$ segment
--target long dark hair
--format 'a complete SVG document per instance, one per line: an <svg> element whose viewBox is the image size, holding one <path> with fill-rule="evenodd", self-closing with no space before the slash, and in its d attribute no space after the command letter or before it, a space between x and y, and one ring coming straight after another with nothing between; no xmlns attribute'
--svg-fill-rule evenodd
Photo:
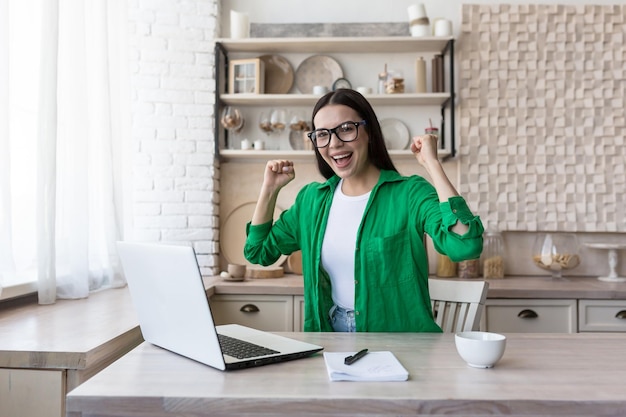
<svg viewBox="0 0 626 417"><path fill-rule="evenodd" d="M338 89L322 96L318 101L313 109L312 118L313 131L315 129L314 118L319 110L328 105L334 104L345 105L355 110L366 123L361 129L366 129L369 137L369 144L368 149L369 159L373 165L380 169L397 171L390 157L385 144L381 128L377 117L370 103L357 91L350 89ZM318 149L314 148L319 171L327 180L336 174L322 157Z"/></svg>

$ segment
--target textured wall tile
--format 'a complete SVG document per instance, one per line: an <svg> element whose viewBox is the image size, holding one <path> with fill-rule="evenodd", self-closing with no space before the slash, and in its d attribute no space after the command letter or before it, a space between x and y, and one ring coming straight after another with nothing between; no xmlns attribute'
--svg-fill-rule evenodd
<svg viewBox="0 0 626 417"><path fill-rule="evenodd" d="M497 224L500 229L525 231L556 230L599 232L626 232L625 202L626 186L625 164L626 109L626 49L625 40L626 6L622 5L463 5L459 53L460 172L468 173L467 180L461 184L461 191L487 224Z"/></svg>

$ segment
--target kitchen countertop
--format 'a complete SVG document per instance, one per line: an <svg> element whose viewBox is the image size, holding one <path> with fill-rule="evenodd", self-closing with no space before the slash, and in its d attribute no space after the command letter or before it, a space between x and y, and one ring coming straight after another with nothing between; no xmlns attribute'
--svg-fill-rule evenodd
<svg viewBox="0 0 626 417"><path fill-rule="evenodd" d="M74 300L59 300L51 305L27 304L0 308L0 367L13 368L85 369L100 361L111 353L101 348L106 345L112 350L128 351L143 341L138 325L138 320L127 288L105 290L91 294L89 298ZM38 354L33 358L33 351Z"/></svg>
<svg viewBox="0 0 626 417"><path fill-rule="evenodd" d="M488 298L503 298L558 299L613 299L626 300L626 283L611 283L600 281L595 277L570 277L559 279L553 279L547 276L509 276L502 279L489 280L489 286ZM211 287L214 294L258 294L281 295L303 295L303 278L299 275L286 274L284 277L271 279L247 279L242 282L235 282L225 281L218 277L207 278L207 284Z"/></svg>
<svg viewBox="0 0 626 417"><path fill-rule="evenodd" d="M58 300L55 304L41 305L34 302L28 304L11 302L0 304L0 368L62 371L66 372L66 389L71 390L100 370L141 343L143 339L127 288L105 290L91 294L89 298L74 300Z"/></svg>
<svg viewBox="0 0 626 417"><path fill-rule="evenodd" d="M551 299L555 298L562 299L568 298L573 299L613 299L626 300L626 283L612 283L600 281L595 277L571 277L559 279L553 279L549 277L509 277L498 280L489 280L490 287L487 298L524 298Z"/></svg>

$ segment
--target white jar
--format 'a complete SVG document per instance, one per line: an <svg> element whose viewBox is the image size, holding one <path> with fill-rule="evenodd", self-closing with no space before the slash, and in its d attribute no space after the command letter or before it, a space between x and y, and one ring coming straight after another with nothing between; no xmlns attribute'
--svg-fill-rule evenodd
<svg viewBox="0 0 626 417"><path fill-rule="evenodd" d="M407 9L408 14L409 22L410 23L415 20L427 17L427 15L425 9L425 5L422 3L418 4L416 4L410 5Z"/></svg>
<svg viewBox="0 0 626 417"><path fill-rule="evenodd" d="M451 36L452 36L452 23L450 20L446 19L439 19L435 21L434 26L434 36L446 37Z"/></svg>
<svg viewBox="0 0 626 417"><path fill-rule="evenodd" d="M416 37L424 37L431 36L431 33L430 24L414 24L410 26L410 30L411 36Z"/></svg>

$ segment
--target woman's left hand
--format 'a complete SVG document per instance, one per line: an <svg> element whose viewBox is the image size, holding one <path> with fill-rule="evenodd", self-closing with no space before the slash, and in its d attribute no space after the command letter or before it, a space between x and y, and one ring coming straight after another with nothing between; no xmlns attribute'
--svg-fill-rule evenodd
<svg viewBox="0 0 626 417"><path fill-rule="evenodd" d="M438 136L434 135L426 134L427 135L417 136L413 137L410 146L410 150L415 156L417 160L421 165L425 165L428 161L437 161Z"/></svg>

